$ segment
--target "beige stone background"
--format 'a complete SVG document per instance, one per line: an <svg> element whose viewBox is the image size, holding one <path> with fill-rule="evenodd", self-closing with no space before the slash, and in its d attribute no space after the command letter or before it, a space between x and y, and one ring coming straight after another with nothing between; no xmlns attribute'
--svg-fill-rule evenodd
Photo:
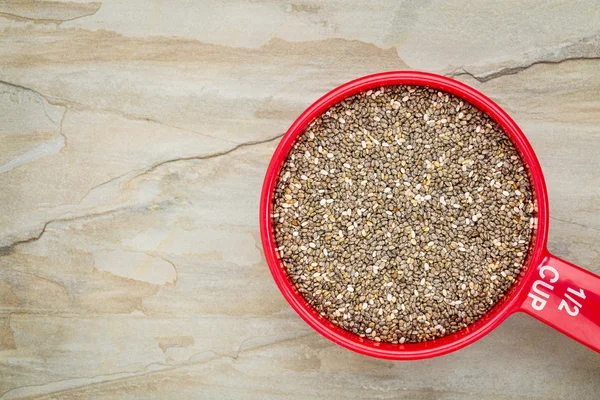
<svg viewBox="0 0 600 400"><path fill-rule="evenodd" d="M391 362L363 357L334 345L307 327L285 302L272 281L261 250L257 212L263 173L280 136L303 109L325 92L354 77L385 70L418 69L453 76L486 93L507 110L522 127L540 158L548 183L552 215L549 248L558 255L600 274L600 3L596 1L556 0L549 1L317 0L42 1L0 0L0 399L32 398L59 399L176 399L598 399L600 391L600 355L523 315L514 316L491 334L467 348L447 356L419 362Z"/></svg>

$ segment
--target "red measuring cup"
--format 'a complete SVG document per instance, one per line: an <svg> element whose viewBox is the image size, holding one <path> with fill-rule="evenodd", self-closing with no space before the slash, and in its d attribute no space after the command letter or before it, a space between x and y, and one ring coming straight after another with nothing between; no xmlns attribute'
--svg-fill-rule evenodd
<svg viewBox="0 0 600 400"><path fill-rule="evenodd" d="M430 73L411 71L392 71L366 76L341 85L320 98L301 114L284 135L274 153L267 170L262 190L260 205L260 222L262 243L266 259L275 282L285 298L304 321L325 337L342 346L359 353L385 359L408 360L421 359L443 355L467 346L487 334L513 313L524 312L600 353L600 277L580 268L549 253L547 249L549 218L547 191L541 167L531 146L522 131L506 112L491 100L476 90L462 83L449 78ZM335 325L319 314L295 288L277 254L271 215L273 195L280 169L296 139L313 120L333 105L347 97L363 91L389 85L403 85L424 86L450 93L470 103L489 115L507 134L513 142L529 172L534 198L536 223L527 260L518 278L502 300L479 320L454 334L422 343L395 344L379 342L360 337Z"/></svg>

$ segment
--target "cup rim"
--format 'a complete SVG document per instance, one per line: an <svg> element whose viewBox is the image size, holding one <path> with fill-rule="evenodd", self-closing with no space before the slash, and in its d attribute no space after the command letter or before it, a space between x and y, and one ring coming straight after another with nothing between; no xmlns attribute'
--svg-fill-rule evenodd
<svg viewBox="0 0 600 400"><path fill-rule="evenodd" d="M548 232L548 202L546 185L540 164L528 140L513 119L496 103L475 89L459 81L432 73L416 71L389 71L361 77L334 88L309 106L293 123L279 142L267 169L262 189L259 214L262 245L269 269L282 295L301 318L319 333L333 342L358 353L378 358L398 360L412 360L429 358L446 354L464 347L483 337L519 308L519 301L526 295L525 282L527 277L535 273L535 267L545 258ZM528 171L536 208L537 228L531 241L529 255L519 277L501 301L476 322L448 336L421 343L395 344L374 341L366 338L362 338L335 325L317 312L296 289L277 255L271 215L273 195L279 171L296 139L313 120L332 106L347 97L360 92L381 87L395 85L425 86L455 95L476 107L491 117L504 131L512 141Z"/></svg>

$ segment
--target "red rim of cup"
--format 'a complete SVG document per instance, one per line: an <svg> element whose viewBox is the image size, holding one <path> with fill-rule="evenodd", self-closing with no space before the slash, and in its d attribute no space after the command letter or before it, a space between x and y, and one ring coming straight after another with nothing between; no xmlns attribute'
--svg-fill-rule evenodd
<svg viewBox="0 0 600 400"><path fill-rule="evenodd" d="M272 275L283 296L302 319L318 332L335 343L361 354L384 359L405 360L423 359L450 353L466 346L481 338L495 328L510 315L519 310L519 300L527 289L523 284L525 276L534 272L530 265L539 265L545 254L548 226L548 203L546 187L541 168L533 149L521 130L508 114L489 98L467 85L453 79L431 73L412 71L390 71L362 77L344 84L330 91L311 105L295 120L281 140L272 157L265 176L260 203L260 219L261 237L265 256ZM392 344L362 338L335 325L319 314L295 288L277 254L272 222L272 198L280 169L295 141L312 121L333 105L348 97L360 92L392 85L424 86L452 94L473 105L491 117L509 136L528 170L537 210L537 228L532 238L527 261L519 277L504 298L479 320L454 334L422 343Z"/></svg>

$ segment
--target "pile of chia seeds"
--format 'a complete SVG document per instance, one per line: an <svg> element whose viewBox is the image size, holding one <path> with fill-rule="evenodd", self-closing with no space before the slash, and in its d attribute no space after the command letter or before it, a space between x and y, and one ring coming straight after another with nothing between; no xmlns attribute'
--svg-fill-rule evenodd
<svg viewBox="0 0 600 400"><path fill-rule="evenodd" d="M354 95L333 106L313 122L298 139L282 167L274 195L273 220L279 256L297 289L316 310L335 324L362 337L390 343L422 342L454 333L479 319L502 298L518 276L527 255L534 221L531 187L524 166L509 138L487 115L455 96L424 87L388 86Z"/></svg>

